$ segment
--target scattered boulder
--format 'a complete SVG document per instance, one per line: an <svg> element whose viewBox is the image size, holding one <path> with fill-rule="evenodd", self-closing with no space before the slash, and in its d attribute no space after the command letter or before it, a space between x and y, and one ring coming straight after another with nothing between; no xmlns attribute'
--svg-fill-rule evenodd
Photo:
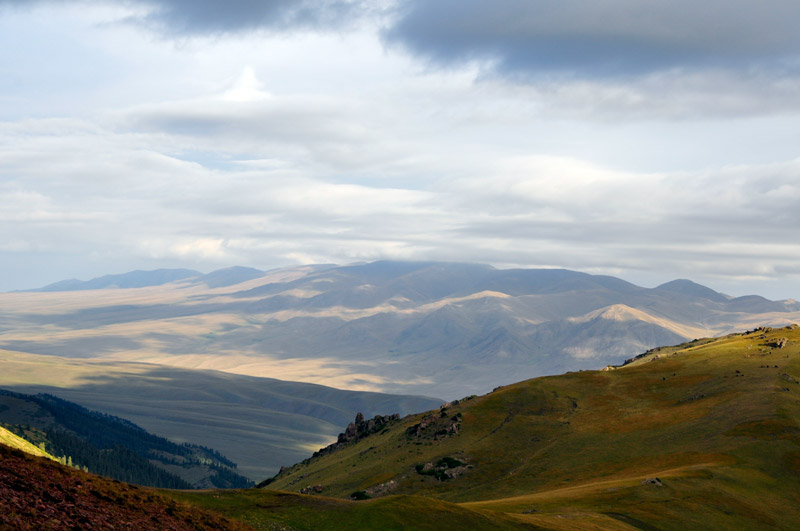
<svg viewBox="0 0 800 531"><path fill-rule="evenodd" d="M427 438L437 440L458 434L460 429L462 418L460 412L450 417L443 409L438 416L431 414L422 418L420 422L406 429L406 435L420 438Z"/></svg>
<svg viewBox="0 0 800 531"><path fill-rule="evenodd" d="M441 481L446 481L454 479L462 475L473 467L465 462L450 456L447 456L440 459L435 463L431 462L416 465L415 469L418 474L426 476L431 476Z"/></svg>
<svg viewBox="0 0 800 531"><path fill-rule="evenodd" d="M646 479L642 481L642 485L654 485L652 486L662 487L663 485L662 481L657 477L653 478L646 478Z"/></svg>
<svg viewBox="0 0 800 531"><path fill-rule="evenodd" d="M770 346L775 347L773 348L781 349L788 345L788 338L784 337L777 339L773 342L772 342Z"/></svg>
<svg viewBox="0 0 800 531"><path fill-rule="evenodd" d="M384 483L379 484L365 489L366 494L371 497L378 497L383 496L389 494L397 488L398 484L396 480L391 480Z"/></svg>
<svg viewBox="0 0 800 531"><path fill-rule="evenodd" d="M314 485L312 486L307 486L302 488L299 492L302 494L318 494L322 492L324 488L320 485Z"/></svg>

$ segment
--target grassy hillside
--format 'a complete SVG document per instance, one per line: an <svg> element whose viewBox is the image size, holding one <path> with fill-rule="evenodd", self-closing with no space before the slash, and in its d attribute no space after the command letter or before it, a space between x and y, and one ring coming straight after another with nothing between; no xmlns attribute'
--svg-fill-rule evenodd
<svg viewBox="0 0 800 531"><path fill-rule="evenodd" d="M53 460L57 460L51 455L32 443L1 426L0 427L0 443L12 448L20 450L28 454L39 457L44 457Z"/></svg>
<svg viewBox="0 0 800 531"><path fill-rule="evenodd" d="M256 529L329 530L349 531L355 529L398 530L414 529L419 530L468 529L477 531L519 529L521 522L512 516L480 508L474 509L436 499L416 496L394 496L366 502L358 502L322 497L254 489L244 491L225 491L216 493L179 491L163 492L165 496L223 514L229 518L238 520Z"/></svg>
<svg viewBox="0 0 800 531"><path fill-rule="evenodd" d="M795 327L757 331L655 350L625 366L605 371L587 371L530 380L502 388L484 396L467 399L440 411L409 417L340 450L301 463L278 475L268 488L295 492L313 485L324 496L346 498L359 491L374 497L411 495L459 504L462 509L494 511L547 528L570 528L601 522L601 527L676 529L699 527L723 529L765 527L797 529L800 517L800 329Z"/></svg>
<svg viewBox="0 0 800 531"><path fill-rule="evenodd" d="M106 504L100 511L83 511L116 521L118 511L139 511L125 520L147 524L144 514L167 514L199 528L245 526L256 529L578 529L797 529L800 522L800 327L756 331L652 350L621 367L539 378L500 388L482 397L468 397L443 409L382 423L360 419L346 430L338 449L327 451L281 472L266 489L218 491L162 491L160 496L122 484L111 486L113 495L93 485L93 499ZM60 494L42 495L43 488L28 487L37 472L15 473L19 467L0 449L0 514L18 518L33 506L47 514L65 510L58 500ZM74 494L75 484L48 473L49 489ZM206 516L208 510L223 515L225 521Z"/></svg>

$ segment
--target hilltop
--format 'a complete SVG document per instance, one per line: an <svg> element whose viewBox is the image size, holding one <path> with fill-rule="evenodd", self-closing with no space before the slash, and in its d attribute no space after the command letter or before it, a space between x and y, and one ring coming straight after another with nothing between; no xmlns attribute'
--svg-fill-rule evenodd
<svg viewBox="0 0 800 531"><path fill-rule="evenodd" d="M594 522L602 527L672 529L699 527L719 529L765 527L795 529L800 519L800 331L796 328L764 329L655 349L618 367L538 378L499 388L483 397L466 397L437 410L411 416L283 470L265 486L269 489L312 492L340 498L380 498L413 495L455 504L464 509L492 511L546 528L579 526Z"/></svg>

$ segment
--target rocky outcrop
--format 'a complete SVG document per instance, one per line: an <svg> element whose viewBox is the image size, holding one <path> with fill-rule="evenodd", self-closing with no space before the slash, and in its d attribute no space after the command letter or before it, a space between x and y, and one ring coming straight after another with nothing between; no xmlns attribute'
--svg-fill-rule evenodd
<svg viewBox="0 0 800 531"><path fill-rule="evenodd" d="M359 412L356 416L355 421L348 424L344 432L339 434L336 442L315 452L312 457L303 461L306 464L316 457L334 452L338 449L356 442L371 435L382 431L387 428L390 424L399 420L399 414L387 415L386 416L376 415L373 419L365 420L363 414Z"/></svg>
<svg viewBox="0 0 800 531"><path fill-rule="evenodd" d="M315 458L329 454L339 449L352 444L373 434L381 432L400 419L399 414L385 415L386 416L378 415L371 419L365 420L363 414L359 412L356 416L354 422L349 423L344 432L339 434L336 442L315 452L311 457L304 460L300 463L291 467L282 466L276 475L263 481L255 486L258 488L264 488L279 478L282 474L290 472L295 469L298 465L306 465L312 462ZM317 493L314 489L319 486L308 486L300 491L302 494L304 489L313 489L309 493ZM303 474L296 479L291 483L294 484L303 479Z"/></svg>
<svg viewBox="0 0 800 531"><path fill-rule="evenodd" d="M446 481L454 479L466 473L472 466L463 461L450 456L446 456L435 462L429 462L422 464L416 465L415 469L418 474L425 476L430 476L435 478L440 481Z"/></svg>
<svg viewBox="0 0 800 531"><path fill-rule="evenodd" d="M365 421L362 413L359 412L356 416L355 421L351 423L346 427L345 432L339 434L337 442L322 450L320 452L330 447L357 441L371 434L381 431L388 426L391 422L399 420L399 414L384 416L378 415L371 419Z"/></svg>
<svg viewBox="0 0 800 531"><path fill-rule="evenodd" d="M437 440L459 434L462 418L460 413L450 416L443 408L438 415L434 414L427 415L422 418L420 422L406 429L406 434L410 437L423 438Z"/></svg>
<svg viewBox="0 0 800 531"><path fill-rule="evenodd" d="M390 481L383 483L370 487L365 490L366 494L373 498L383 496L391 493L397 488L398 484L396 480L390 480Z"/></svg>

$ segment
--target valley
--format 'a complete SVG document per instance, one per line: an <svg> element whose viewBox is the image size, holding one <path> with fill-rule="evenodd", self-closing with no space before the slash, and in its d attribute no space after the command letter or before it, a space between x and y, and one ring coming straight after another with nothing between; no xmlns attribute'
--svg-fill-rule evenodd
<svg viewBox="0 0 800 531"><path fill-rule="evenodd" d="M219 528L286 529L431 529L454 528L495 529L758 529L795 529L800 517L800 326L762 327L717 338L700 339L668 347L657 347L616 366L531 379L500 387L485 395L469 395L436 408L403 417L375 417L359 414L339 436L337 444L282 470L257 488L202 491L160 490L158 495L132 493L148 503L174 503L171 514L217 514ZM34 495L16 485L18 510ZM67 509L57 499L44 504L52 514ZM123 509L126 498L116 498Z"/></svg>
<svg viewBox="0 0 800 531"><path fill-rule="evenodd" d="M409 414L531 377L613 365L650 348L766 325L782 326L800 320L800 305L793 301L772 301L756 296L732 298L683 279L654 288L642 288L619 279L564 270L501 270L481 264L384 261L350 266L312 265L267 271L236 267L203 274L190 270L139 271L84 281L63 281L36 291L0 293L0 388L26 393L46 392L134 422L152 432L180 443L189 442L214 448L233 459L248 478L258 482L330 443L358 411L366 415Z"/></svg>
<svg viewBox="0 0 800 531"><path fill-rule="evenodd" d="M190 370L152 364L64 358L0 351L0 388L26 393L50 393L83 406L128 419L150 431L178 443L201 444L218 450L238 463L240 472L254 481L259 481L276 472L281 466L293 463L334 440L340 428L359 410L371 415L393 413L406 414L439 406L441 399L343 390L317 385L202 370Z"/></svg>

